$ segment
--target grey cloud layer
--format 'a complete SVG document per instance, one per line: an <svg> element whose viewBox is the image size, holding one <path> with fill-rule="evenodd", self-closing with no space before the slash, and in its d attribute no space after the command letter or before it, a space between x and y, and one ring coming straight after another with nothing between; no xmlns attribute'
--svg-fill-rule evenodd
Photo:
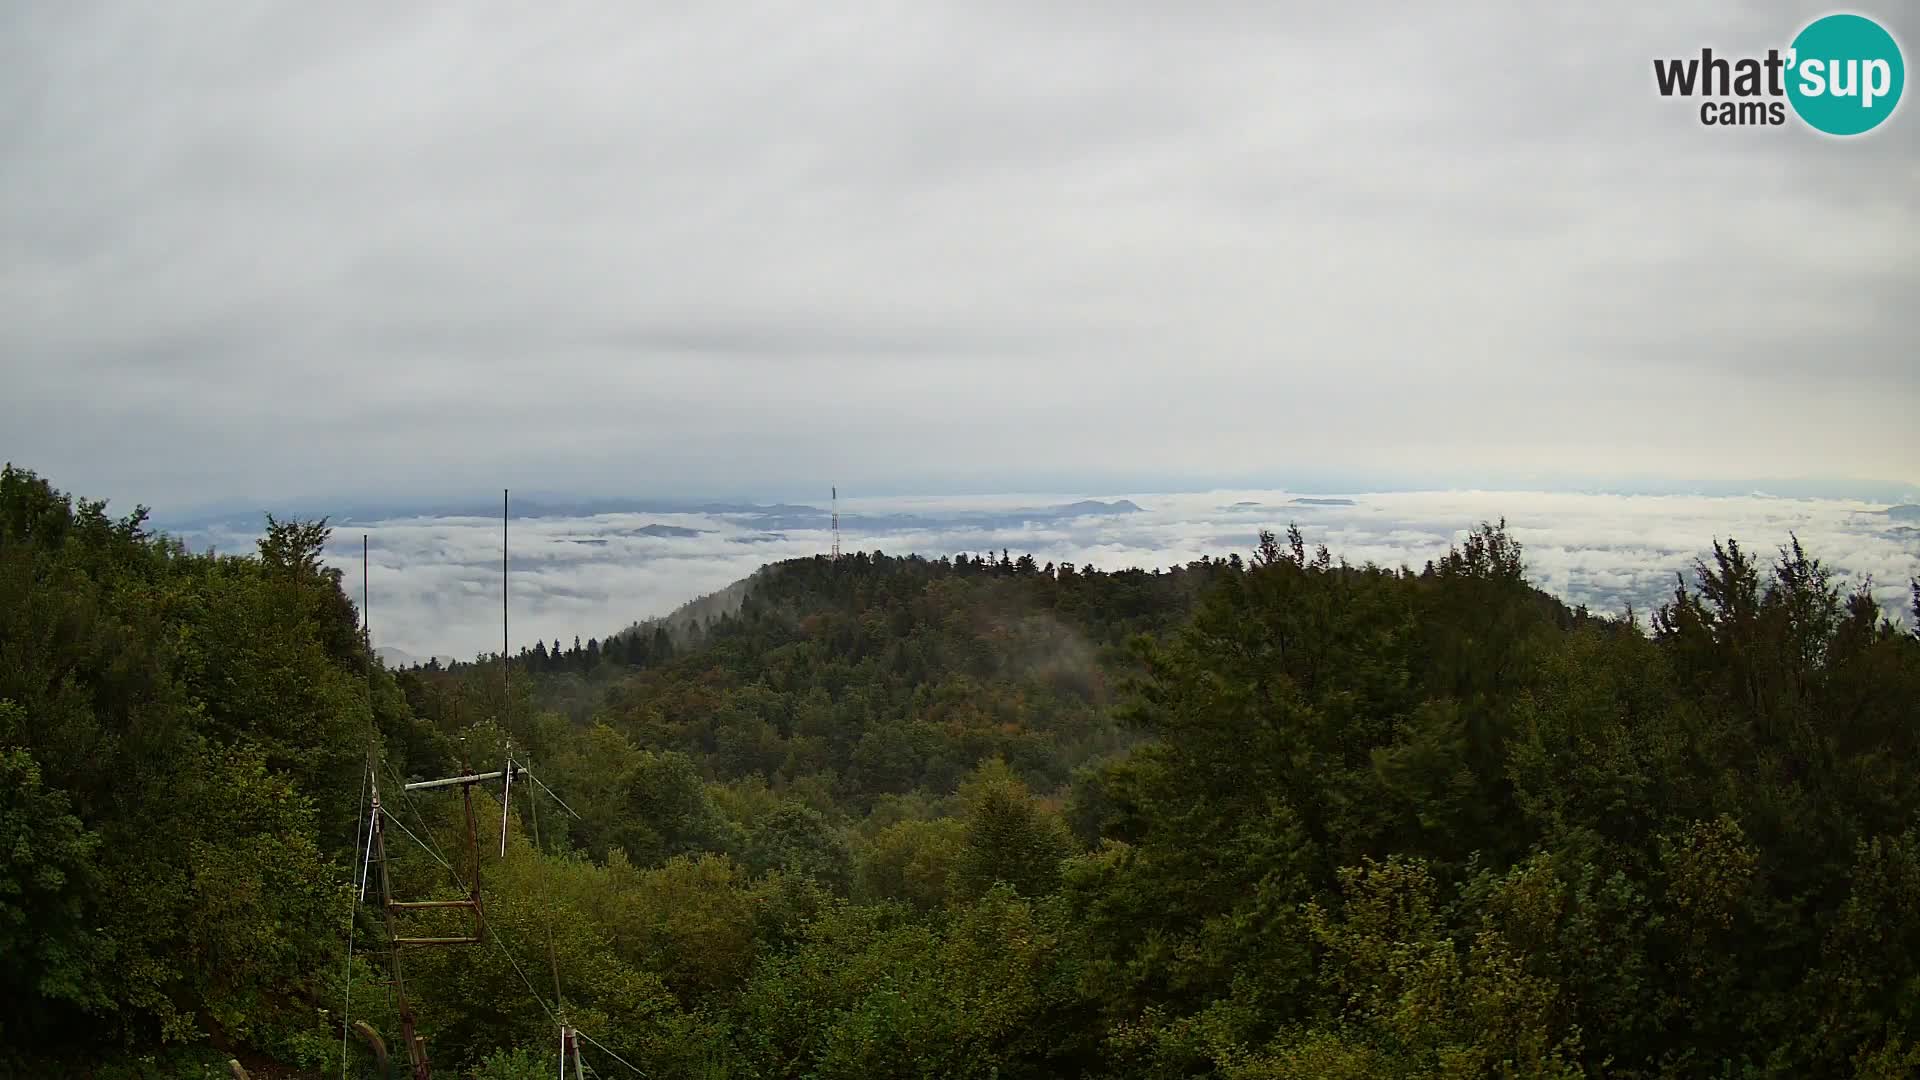
<svg viewBox="0 0 1920 1080"><path fill-rule="evenodd" d="M1884 133L1842 144L1794 129L1711 131L1651 89L1651 57L1780 44L1810 12L1782 3L1545 7L1487 1L1375 13L1251 4L413 5L10 4L0 20L0 414L6 452L78 490L148 501L490 485L666 492L1001 483L1010 475L1296 478L1307 467L1375 473L1840 477L1920 483L1920 441L1906 436L1920 391L1920 335L1907 298L1920 286L1920 125L1909 102Z"/></svg>
<svg viewBox="0 0 1920 1080"><path fill-rule="evenodd" d="M1355 563L1420 567L1481 521L1507 517L1510 533L1523 543L1532 581L1569 601L1616 612L1629 602L1644 613L1670 595L1675 578L1716 540L1732 537L1767 556L1792 533L1851 583L1871 577L1889 614L1905 612L1908 577L1920 572L1920 529L1900 533L1878 505L1837 500L1573 495L1501 492L1450 492L1353 496L1353 506L1301 505L1283 491L1232 491L1197 494L1132 496L1141 512L1060 518L1032 511L1072 500L1031 495L846 500L843 504L847 548L933 555L1001 550L1106 568L1157 567L1252 549L1258 529L1298 522L1307 540ZM830 542L823 515L787 512L780 521L756 514L625 513L512 521L511 626L514 645L600 636L738 580L765 562L825 552ZM496 518L397 518L340 527L331 557L357 592L360 532L369 535L375 642L413 654L470 657L500 642L500 524ZM227 527L182 533L197 548L245 549L253 530Z"/></svg>

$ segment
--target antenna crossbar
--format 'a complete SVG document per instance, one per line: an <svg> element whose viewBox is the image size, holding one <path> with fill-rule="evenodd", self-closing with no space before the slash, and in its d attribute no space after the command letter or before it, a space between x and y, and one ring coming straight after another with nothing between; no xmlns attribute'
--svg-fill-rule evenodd
<svg viewBox="0 0 1920 1080"><path fill-rule="evenodd" d="M435 780L419 781L405 784L405 790L412 791L474 784L501 778L506 775L505 770L497 770L485 773L469 774Z"/></svg>

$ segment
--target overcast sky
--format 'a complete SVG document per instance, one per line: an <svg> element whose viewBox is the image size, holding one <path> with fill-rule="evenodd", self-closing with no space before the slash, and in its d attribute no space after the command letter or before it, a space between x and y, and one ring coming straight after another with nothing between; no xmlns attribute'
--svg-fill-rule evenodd
<svg viewBox="0 0 1920 1080"><path fill-rule="evenodd" d="M1621 4L963 3L98 3L14 1L0 6L0 454L79 492L158 504L283 495L541 490L720 495L842 491L1151 490L1197 486L1734 485L1779 478L1896 492L1920 486L1920 106L1910 100L1872 136L1837 141L1800 128L1704 129L1693 105L1656 96L1652 58L1783 46L1822 5L1710 2ZM1914 8L1883 2L1877 13L1917 56Z"/></svg>

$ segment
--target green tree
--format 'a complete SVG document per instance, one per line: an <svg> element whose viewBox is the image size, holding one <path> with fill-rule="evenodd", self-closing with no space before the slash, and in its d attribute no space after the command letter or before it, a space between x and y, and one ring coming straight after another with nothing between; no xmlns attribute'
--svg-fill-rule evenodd
<svg viewBox="0 0 1920 1080"><path fill-rule="evenodd" d="M985 763L961 790L967 808L964 843L955 883L964 895L978 896L996 883L1005 883L1024 896L1044 896L1059 885L1061 861L1073 852L1071 836L1057 815L1041 807L1001 760Z"/></svg>
<svg viewBox="0 0 1920 1080"><path fill-rule="evenodd" d="M923 912L941 909L955 893L959 871L967 852L967 830L963 821L943 817L936 820L901 820L885 827L861 847L856 860L855 895L868 902L893 900L904 902Z"/></svg>
<svg viewBox="0 0 1920 1080"><path fill-rule="evenodd" d="M17 1043L37 1035L51 1017L42 1003L56 1001L84 1008L105 1008L109 1001L91 972L105 960L87 922L88 907L98 886L95 864L100 839L71 814L68 799L59 791L46 789L38 766L24 749L0 750L0 849L7 857L0 861L0 952L9 959L0 978L7 1000L14 1003L0 1032L0 1038ZM0 733L19 728L19 706L0 700Z"/></svg>

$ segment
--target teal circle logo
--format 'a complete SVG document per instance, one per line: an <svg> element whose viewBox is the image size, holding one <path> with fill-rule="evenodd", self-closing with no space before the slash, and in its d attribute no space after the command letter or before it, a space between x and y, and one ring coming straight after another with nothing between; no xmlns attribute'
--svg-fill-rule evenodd
<svg viewBox="0 0 1920 1080"><path fill-rule="evenodd" d="M1898 105L1904 86L1904 63L1898 44L1887 30L1871 19L1852 14L1832 14L1816 20L1800 31L1790 46L1788 97L1795 111L1812 128L1831 135L1848 136L1865 133L1885 121Z"/></svg>

